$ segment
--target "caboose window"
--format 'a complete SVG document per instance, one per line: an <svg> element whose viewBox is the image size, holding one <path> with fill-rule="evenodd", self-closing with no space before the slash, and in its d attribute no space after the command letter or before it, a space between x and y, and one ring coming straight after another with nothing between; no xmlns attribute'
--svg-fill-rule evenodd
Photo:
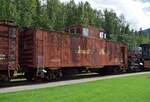
<svg viewBox="0 0 150 102"><path fill-rule="evenodd" d="M76 31L77 34L81 34L81 32L80 28L77 28Z"/></svg>
<svg viewBox="0 0 150 102"><path fill-rule="evenodd" d="M71 29L70 32L70 33L75 34L75 29Z"/></svg>
<svg viewBox="0 0 150 102"><path fill-rule="evenodd" d="M101 32L99 33L99 37L103 39L104 38L104 34L105 33Z"/></svg>
<svg viewBox="0 0 150 102"><path fill-rule="evenodd" d="M88 37L89 33L89 29L87 28L83 28L83 36Z"/></svg>
<svg viewBox="0 0 150 102"><path fill-rule="evenodd" d="M67 29L65 29L65 32L69 32L69 30Z"/></svg>

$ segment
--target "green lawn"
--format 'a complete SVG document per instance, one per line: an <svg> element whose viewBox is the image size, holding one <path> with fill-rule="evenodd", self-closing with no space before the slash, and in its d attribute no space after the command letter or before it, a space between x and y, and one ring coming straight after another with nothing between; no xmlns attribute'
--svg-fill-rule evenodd
<svg viewBox="0 0 150 102"><path fill-rule="evenodd" d="M122 78L110 79L92 82L79 84L73 85L69 85L58 87L42 89L39 90L25 91L15 93L1 94L0 95L0 102L150 102L150 74L146 74L148 75L143 75L127 77Z"/></svg>

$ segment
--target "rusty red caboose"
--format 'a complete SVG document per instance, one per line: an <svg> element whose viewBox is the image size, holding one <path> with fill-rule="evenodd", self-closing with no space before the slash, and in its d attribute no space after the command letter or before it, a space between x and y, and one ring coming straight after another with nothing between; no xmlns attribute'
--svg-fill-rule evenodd
<svg viewBox="0 0 150 102"><path fill-rule="evenodd" d="M40 76L49 79L51 79L58 76L62 76L63 72L74 69L80 71L84 69L95 70L100 71L100 69L110 68L119 68L119 69L123 68L123 69L127 68L127 54L128 49L126 44L124 44L117 42L106 40L101 38L105 38L106 36L103 32L103 30L95 29L91 26L85 28L81 25L72 25L74 26L69 26L65 28L65 32L61 32L49 31L41 29L35 29L29 28L23 31L23 32L21 36L22 42L21 55L21 60L20 64L22 68L26 73L27 80L31 80L34 76Z"/></svg>

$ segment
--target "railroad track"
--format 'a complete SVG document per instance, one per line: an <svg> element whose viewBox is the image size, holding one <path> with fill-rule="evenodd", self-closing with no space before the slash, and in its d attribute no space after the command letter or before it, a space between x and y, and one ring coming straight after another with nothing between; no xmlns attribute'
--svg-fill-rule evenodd
<svg viewBox="0 0 150 102"><path fill-rule="evenodd" d="M52 87L67 85L74 84L89 82L93 81L102 80L108 79L121 77L132 76L146 74L150 74L150 72L139 72L137 73L130 73L118 75L110 75L101 77L101 76L94 75L91 77L85 77L81 79L82 78L75 78L64 80L59 81L57 80L58 81L48 82L41 82L43 83L39 82L41 83L37 82L33 82L23 85L19 86L5 87L0 88L0 93L4 93L13 92L22 91L29 90L38 89Z"/></svg>
<svg viewBox="0 0 150 102"><path fill-rule="evenodd" d="M7 82L3 83L5 82L0 83L0 90L2 88L17 87L17 86L30 85L38 84L49 83L61 81L74 80L85 78L101 77L103 76L96 73L84 73L82 74L81 74L70 76L60 78L51 80L50 82L46 81L47 80L37 79L36 81L32 81L30 82L26 80L26 79L22 77L23 78L15 78L10 81L11 82Z"/></svg>

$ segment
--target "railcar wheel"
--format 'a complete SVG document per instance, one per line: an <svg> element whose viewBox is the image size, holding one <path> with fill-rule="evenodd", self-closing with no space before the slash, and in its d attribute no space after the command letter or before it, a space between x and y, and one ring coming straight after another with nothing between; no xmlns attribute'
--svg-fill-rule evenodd
<svg viewBox="0 0 150 102"><path fill-rule="evenodd" d="M112 74L116 75L117 74L121 74L126 72L126 69L123 67L118 66L114 66L113 68L112 66Z"/></svg>
<svg viewBox="0 0 150 102"><path fill-rule="evenodd" d="M9 82L10 80L10 79L7 75L4 79L4 82Z"/></svg>
<svg viewBox="0 0 150 102"><path fill-rule="evenodd" d="M34 73L35 75L34 71L30 71L32 72L25 72L25 76L27 80L28 81L32 81L34 77Z"/></svg>
<svg viewBox="0 0 150 102"><path fill-rule="evenodd" d="M14 71L11 70L10 72L10 76L13 77L14 75Z"/></svg>
<svg viewBox="0 0 150 102"><path fill-rule="evenodd" d="M62 77L62 71L60 70L48 70L46 75L46 79L49 81L51 81L59 78Z"/></svg>
<svg viewBox="0 0 150 102"><path fill-rule="evenodd" d="M46 74L47 78L45 78L49 81L51 81L55 79L56 77L55 73L53 72L55 71L49 70L47 72L47 76Z"/></svg>
<svg viewBox="0 0 150 102"><path fill-rule="evenodd" d="M113 68L113 73L111 73L115 75L118 74L119 72L118 68Z"/></svg>
<svg viewBox="0 0 150 102"><path fill-rule="evenodd" d="M25 72L25 76L27 80L28 81L32 81L32 78L30 77L32 77L30 73L29 72Z"/></svg>
<svg viewBox="0 0 150 102"><path fill-rule="evenodd" d="M98 72L99 74L104 76L104 75L108 74L106 73L106 69L104 68L102 68L98 70Z"/></svg>
<svg viewBox="0 0 150 102"><path fill-rule="evenodd" d="M1 71L0 74L0 81L5 82L9 82L10 80L9 72L7 71Z"/></svg>

